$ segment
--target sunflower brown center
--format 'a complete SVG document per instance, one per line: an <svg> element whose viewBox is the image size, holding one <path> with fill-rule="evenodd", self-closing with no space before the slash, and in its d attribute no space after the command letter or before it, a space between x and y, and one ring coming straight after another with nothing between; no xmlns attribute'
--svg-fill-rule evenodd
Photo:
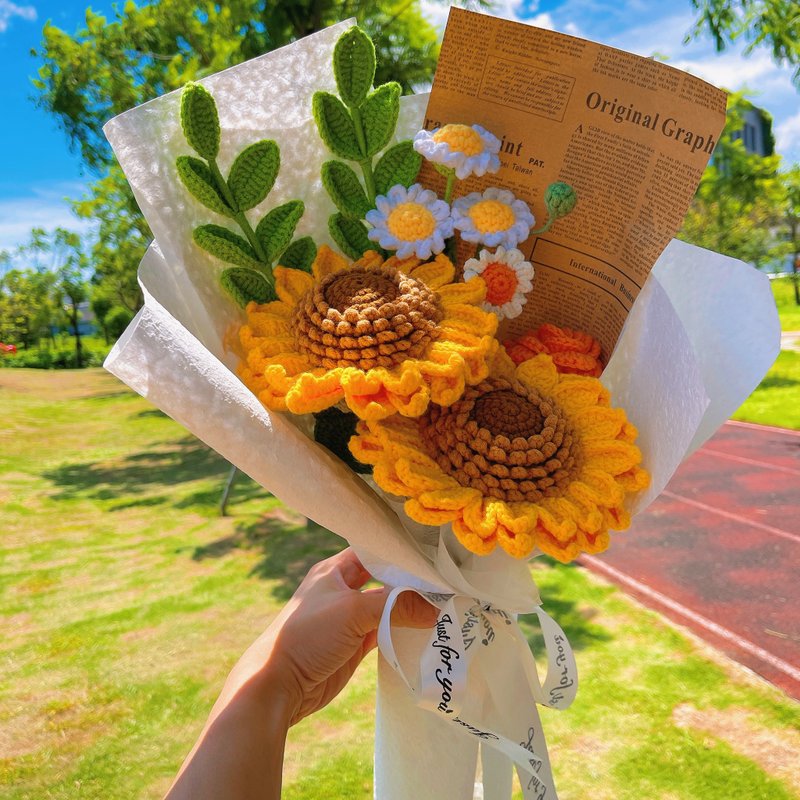
<svg viewBox="0 0 800 800"><path fill-rule="evenodd" d="M419 358L438 333L437 325L444 316L437 295L424 284L389 266L384 265L376 268L357 267L333 273L315 284L299 301L293 316L292 325L297 347L314 365L328 369L350 365L365 370L377 367L391 367L408 358Z"/></svg>
<svg viewBox="0 0 800 800"><path fill-rule="evenodd" d="M537 502L543 498L560 496L575 477L580 464L579 449L572 427L561 409L551 400L517 382L500 379L490 379L466 390L460 401L446 408L432 404L419 422L421 437L428 453L444 471L453 477L463 486L477 489L486 495L510 502Z"/></svg>

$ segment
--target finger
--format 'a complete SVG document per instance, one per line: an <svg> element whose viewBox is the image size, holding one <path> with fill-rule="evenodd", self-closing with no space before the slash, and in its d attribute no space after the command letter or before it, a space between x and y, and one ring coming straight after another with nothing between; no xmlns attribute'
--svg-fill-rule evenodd
<svg viewBox="0 0 800 800"><path fill-rule="evenodd" d="M370 573L363 566L353 550L348 548L339 554L339 560L336 567L346 586L351 589L360 589L371 577Z"/></svg>
<svg viewBox="0 0 800 800"><path fill-rule="evenodd" d="M438 610L414 592L407 591L399 595L394 606L391 619L392 623L403 627L428 628L434 625L438 617ZM359 633L362 637L378 627L390 589L383 587L378 589L365 590L356 596L357 611L353 618Z"/></svg>
<svg viewBox="0 0 800 800"><path fill-rule="evenodd" d="M407 590L399 595L392 611L391 619L392 623L402 627L421 628L430 628L436 623L439 613L438 609L415 592Z"/></svg>

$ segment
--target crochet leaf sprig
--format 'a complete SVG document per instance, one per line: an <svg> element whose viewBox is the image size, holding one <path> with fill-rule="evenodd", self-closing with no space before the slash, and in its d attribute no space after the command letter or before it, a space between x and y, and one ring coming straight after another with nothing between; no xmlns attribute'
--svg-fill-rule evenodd
<svg viewBox="0 0 800 800"><path fill-rule="evenodd" d="M295 199L272 209L253 226L245 213L259 205L273 188L280 169L280 150L273 140L261 140L248 146L236 156L226 180L217 163L221 136L218 112L213 96L202 85L189 83L181 95L181 125L186 140L201 158L185 155L177 157L176 167L179 178L191 195L210 210L237 223L245 237L224 226L211 223L198 226L193 232L193 240L202 249L219 259L234 266L223 271L219 279L223 287L242 308L250 301L264 303L276 299L272 269L276 261L287 267L308 271L316 253L316 246L309 236L292 242L296 227L304 212L304 202Z"/></svg>
<svg viewBox="0 0 800 800"><path fill-rule="evenodd" d="M369 210L375 207L376 196L387 192L394 185L401 184L407 188L413 184L422 163L422 157L414 151L411 140L390 147L374 164L375 157L385 149L393 137L399 115L401 87L392 81L373 90L375 67L375 49L370 37L356 26L342 34L334 49L333 68L339 96L323 91L315 92L312 103L313 113L320 136L332 153L340 159L358 164L363 180L363 185L354 169L342 161L330 160L322 166L322 182L338 211L329 218L329 232L344 253L357 260L367 250L376 248L367 235L368 229L362 221Z"/></svg>

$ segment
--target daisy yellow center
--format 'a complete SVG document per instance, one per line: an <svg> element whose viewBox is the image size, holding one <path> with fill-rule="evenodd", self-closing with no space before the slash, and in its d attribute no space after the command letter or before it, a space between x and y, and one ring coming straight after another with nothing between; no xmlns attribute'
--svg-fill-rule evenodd
<svg viewBox="0 0 800 800"><path fill-rule="evenodd" d="M505 203L492 199L478 201L470 208L468 213L476 228L479 232L484 234L505 231L512 227L516 219L513 210Z"/></svg>
<svg viewBox="0 0 800 800"><path fill-rule="evenodd" d="M387 227L390 233L398 239L402 241L410 242L422 240L432 235L436 227L436 219L430 210L421 204L413 202L406 202L398 205L391 211L387 218Z"/></svg>
<svg viewBox="0 0 800 800"><path fill-rule="evenodd" d="M447 124L431 136L435 142L444 142L449 145L451 151L462 153L467 156L473 156L481 153L484 148L484 144L480 135L470 126L462 124Z"/></svg>
<svg viewBox="0 0 800 800"><path fill-rule="evenodd" d="M484 270L481 276L485 282L487 287L486 301L492 305L500 306L512 300L516 292L519 283L517 274L514 269L504 262L491 262Z"/></svg>

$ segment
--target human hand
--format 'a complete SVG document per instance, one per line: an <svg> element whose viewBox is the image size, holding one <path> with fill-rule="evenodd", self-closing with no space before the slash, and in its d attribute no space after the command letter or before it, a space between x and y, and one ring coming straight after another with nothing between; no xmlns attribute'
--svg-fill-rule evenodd
<svg viewBox="0 0 800 800"><path fill-rule="evenodd" d="M350 548L315 565L277 618L242 657L229 678L232 689L254 678L264 686L273 702L278 698L285 704L287 722L291 725L328 704L344 687L363 658L377 643L377 629L389 591L386 587L361 590L371 577ZM414 592L405 592L399 596L392 613L392 622L400 626L422 628L433 627L437 618L438 610Z"/></svg>
<svg viewBox="0 0 800 800"><path fill-rule="evenodd" d="M378 627L389 592L388 588L361 589L371 577L349 548L313 567L278 617L248 649L232 670L197 742L183 764L167 796L167 800L279 800L282 763L287 728L330 702L343 688L364 656L375 647ZM409 627L433 627L438 610L412 591L400 594L392 613L392 623Z"/></svg>

